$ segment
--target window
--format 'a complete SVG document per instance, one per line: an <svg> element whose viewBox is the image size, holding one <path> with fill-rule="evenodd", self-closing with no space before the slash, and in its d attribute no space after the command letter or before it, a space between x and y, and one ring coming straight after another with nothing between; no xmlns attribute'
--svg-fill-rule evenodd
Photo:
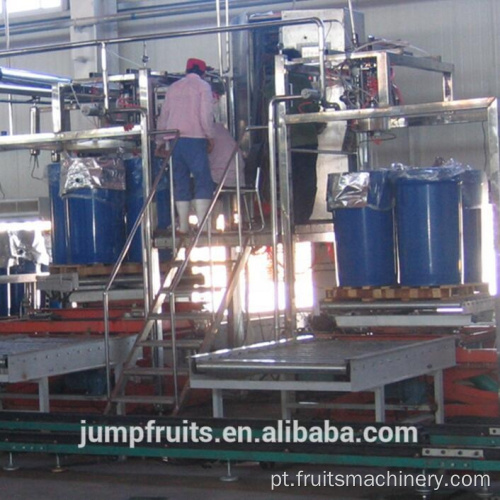
<svg viewBox="0 0 500 500"><path fill-rule="evenodd" d="M21 1L17 0L7 0L7 9L9 14L26 13L35 13L42 12L45 10L62 10L65 6L67 0L25 0ZM2 5L0 2L0 14L2 11Z"/></svg>

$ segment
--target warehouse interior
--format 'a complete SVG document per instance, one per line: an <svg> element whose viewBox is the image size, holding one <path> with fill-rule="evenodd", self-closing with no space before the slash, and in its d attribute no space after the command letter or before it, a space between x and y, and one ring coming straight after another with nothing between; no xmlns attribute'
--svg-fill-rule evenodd
<svg viewBox="0 0 500 500"><path fill-rule="evenodd" d="M101 498L131 500L219 498L352 498L359 499L500 498L499 302L500 280L500 159L498 127L500 4L497 0L177 0L2 0L0 28L0 159L0 433L0 483L9 499ZM178 193L178 152L189 133L157 125L172 92L195 61L211 91L210 120L229 138L225 157L206 152L213 178L213 198L190 203L188 231L183 229Z"/></svg>

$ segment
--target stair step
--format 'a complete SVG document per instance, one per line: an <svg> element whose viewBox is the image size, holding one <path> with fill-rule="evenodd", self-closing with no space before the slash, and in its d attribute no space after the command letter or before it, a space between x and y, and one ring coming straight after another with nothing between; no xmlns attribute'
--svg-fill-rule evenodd
<svg viewBox="0 0 500 500"><path fill-rule="evenodd" d="M176 344L177 349L198 349L203 341L202 339L177 339ZM138 344L143 347L155 347L172 348L172 340L168 339L162 340L153 340L149 339L143 341Z"/></svg>
<svg viewBox="0 0 500 500"><path fill-rule="evenodd" d="M199 286L195 287L186 287L178 288L174 291L176 296L183 296L190 295L193 293L203 293L215 291L219 291L225 289L225 287L216 286L212 287L208 286ZM161 292L165 293L169 293L169 288L161 288ZM168 296L167 299L168 301Z"/></svg>
<svg viewBox="0 0 500 500"><path fill-rule="evenodd" d="M208 266L212 263L209 261L203 260L190 260L189 262L189 266L197 266L199 267L204 266ZM214 264L212 265L216 265L220 266L228 264L232 264L236 262L235 260L227 259L228 260L220 261L216 261L212 262ZM180 259L172 261L173 266L180 266L184 261L183 259Z"/></svg>
<svg viewBox="0 0 500 500"><path fill-rule="evenodd" d="M199 273L191 273L188 265L188 272L184 273L180 280L179 287L185 288L194 286L195 285L199 285L203 286L205 283L205 278L203 274ZM172 268L176 269L182 261L172 261ZM177 264L174 263L177 262Z"/></svg>
<svg viewBox="0 0 500 500"><path fill-rule="evenodd" d="M188 302L195 303L191 301L181 300L178 299L186 298L177 294L175 302L177 308L177 305L179 309L185 307ZM129 313L129 317L135 319L144 319L145 315L143 310L139 311L133 311ZM195 304L201 306L203 306L207 301L196 301ZM170 302L167 297L163 303L168 305ZM164 314L166 316L170 313L166 312ZM180 314L180 311L177 314L178 317ZM166 317L162 319L171 319ZM183 319L179 317L176 319ZM154 318L149 318L152 319Z"/></svg>
<svg viewBox="0 0 500 500"><path fill-rule="evenodd" d="M123 373L127 375L138 376L158 376L173 375L173 368L169 367L135 367L131 368L127 368L123 370ZM178 375L187 375L189 370L185 369L178 369L177 372Z"/></svg>
<svg viewBox="0 0 500 500"><path fill-rule="evenodd" d="M145 403L156 404L175 405L175 400L173 397L165 396L143 395L126 395L122 396L118 396L113 399L113 402L120 403Z"/></svg>
<svg viewBox="0 0 500 500"><path fill-rule="evenodd" d="M191 311L181 312L182 311L174 313L177 320L183 319L198 320L211 320L213 316L213 313L206 311ZM158 313L156 314L150 314L147 319L154 320L165 320L170 321L170 313Z"/></svg>
<svg viewBox="0 0 500 500"><path fill-rule="evenodd" d="M203 285L205 283L205 279L202 273L196 273L194 274L184 274L181 279L180 282L181 286L195 284Z"/></svg>
<svg viewBox="0 0 500 500"><path fill-rule="evenodd" d="M212 231L210 241L213 245L222 246L237 246L240 244L239 239L238 232L234 231L222 232L216 231ZM173 239L171 234L162 234L158 233L153 242L154 246L159 249L172 247ZM209 240L207 233L202 233L199 238L197 246L199 247L208 246ZM186 247L192 239L190 238L185 238L180 241L180 239L176 237L176 243L178 247Z"/></svg>

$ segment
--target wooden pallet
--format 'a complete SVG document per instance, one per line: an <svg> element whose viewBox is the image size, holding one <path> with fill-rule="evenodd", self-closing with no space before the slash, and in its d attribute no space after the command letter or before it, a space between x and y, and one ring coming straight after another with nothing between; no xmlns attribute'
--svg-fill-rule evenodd
<svg viewBox="0 0 500 500"><path fill-rule="evenodd" d="M474 284L449 285L418 287L395 286L375 287L338 287L325 290L325 302L332 302L346 300L377 301L378 300L400 300L404 301L415 300L441 300L456 297L466 297L478 294L488 294L488 285L483 283L478 283Z"/></svg>
<svg viewBox="0 0 500 500"><path fill-rule="evenodd" d="M51 274L76 273L81 277L102 276L109 276L113 270L113 265L98 264L76 265L67 264L69 265L52 265L48 268ZM129 262L124 264L120 267L119 274L125 274L129 275L134 274L142 274L143 267L142 263L133 263ZM162 264L162 271L168 270L168 264Z"/></svg>

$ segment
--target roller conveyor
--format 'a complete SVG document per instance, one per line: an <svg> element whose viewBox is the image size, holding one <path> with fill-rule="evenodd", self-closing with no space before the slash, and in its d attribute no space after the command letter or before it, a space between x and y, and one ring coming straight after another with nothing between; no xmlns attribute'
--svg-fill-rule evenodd
<svg viewBox="0 0 500 500"><path fill-rule="evenodd" d="M94 369L104 367L106 362L104 340L99 337L83 338L79 336L36 337L28 335L11 335L0 339L0 383L12 383L32 381L37 382L39 386L40 411L49 411L49 398L48 377ZM111 337L109 354L111 364L114 366L122 364L130 351L135 339L135 335Z"/></svg>
<svg viewBox="0 0 500 500"><path fill-rule="evenodd" d="M454 299L442 300L417 300L395 301L385 300L365 302L351 301L324 302L320 305L322 311L333 316L337 325L341 328L393 327L414 327L418 326L441 327L457 327L466 326L474 323L483 317L491 322L491 318L486 313L494 312L495 298L487 295L478 295L469 297L458 297Z"/></svg>
<svg viewBox="0 0 500 500"><path fill-rule="evenodd" d="M317 340L308 335L297 339L258 344L246 347L193 356L191 360L191 387L211 389L213 393L213 404L214 416L223 417L222 390L227 389L252 390L282 390L282 412L284 418L291 418L291 408L296 407L289 396L296 391L352 392L371 391L375 392L376 421L383 421L385 417L384 387L389 384L423 375L434 375L434 387L437 404L436 421L442 422L443 416L442 370L455 365L455 340L450 337L415 342L402 340L353 342L346 340ZM279 380L261 377L269 373L281 375ZM317 377L308 377L312 370Z"/></svg>
<svg viewBox="0 0 500 500"><path fill-rule="evenodd" d="M197 370L202 372L215 371L260 372L294 373L298 370L319 371L343 375L347 373L347 364L345 358L345 345L339 346L327 345L319 346L317 342L313 342L308 338L304 337L294 341L267 342L230 350L224 350L206 355L200 355L193 357Z"/></svg>

